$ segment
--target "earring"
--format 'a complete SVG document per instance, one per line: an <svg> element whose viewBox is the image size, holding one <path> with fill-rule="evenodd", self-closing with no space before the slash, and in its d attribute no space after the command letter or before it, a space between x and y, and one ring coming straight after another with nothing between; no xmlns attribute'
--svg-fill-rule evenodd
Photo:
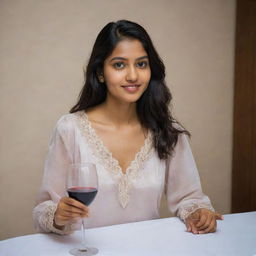
<svg viewBox="0 0 256 256"><path fill-rule="evenodd" d="M99 81L102 83L104 83L104 78L102 74L99 78Z"/></svg>

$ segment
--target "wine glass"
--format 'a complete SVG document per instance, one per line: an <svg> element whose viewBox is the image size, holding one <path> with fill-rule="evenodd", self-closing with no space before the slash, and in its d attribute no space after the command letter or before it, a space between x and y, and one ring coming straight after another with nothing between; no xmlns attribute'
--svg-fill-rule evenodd
<svg viewBox="0 0 256 256"><path fill-rule="evenodd" d="M97 193L98 189L98 179L97 172L95 164L91 163L80 163L78 164L72 164L69 166L67 178L67 190L69 197L70 197L88 206L94 199ZM91 247L87 247L85 243L85 221L86 220L82 219L82 242L79 248L74 248L69 251L71 255L80 256L87 256L94 255L98 253L98 249Z"/></svg>

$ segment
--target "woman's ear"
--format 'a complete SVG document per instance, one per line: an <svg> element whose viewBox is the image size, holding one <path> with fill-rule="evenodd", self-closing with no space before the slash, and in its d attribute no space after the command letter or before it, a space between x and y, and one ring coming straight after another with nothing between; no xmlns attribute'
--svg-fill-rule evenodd
<svg viewBox="0 0 256 256"><path fill-rule="evenodd" d="M98 80L102 83L104 83L104 77L103 72L97 72Z"/></svg>

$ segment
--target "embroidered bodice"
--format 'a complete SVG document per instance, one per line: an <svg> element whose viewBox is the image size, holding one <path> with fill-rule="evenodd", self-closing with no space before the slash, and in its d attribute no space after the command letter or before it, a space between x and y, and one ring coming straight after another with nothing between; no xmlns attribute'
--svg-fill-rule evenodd
<svg viewBox="0 0 256 256"><path fill-rule="evenodd" d="M105 146L102 141L96 133L91 124L85 112L79 112L76 114L77 118L77 123L80 130L85 139L88 143L92 149L93 153L98 159L98 160L116 181L118 185L118 195L121 206L124 208L126 207L128 203L130 198L129 193L132 187L132 183L135 182L141 168L145 161L150 155L152 152L152 140L150 132L145 140L144 144L141 148L139 152L135 155L135 159L130 163L124 174L119 164L118 160L114 158L111 152Z"/></svg>

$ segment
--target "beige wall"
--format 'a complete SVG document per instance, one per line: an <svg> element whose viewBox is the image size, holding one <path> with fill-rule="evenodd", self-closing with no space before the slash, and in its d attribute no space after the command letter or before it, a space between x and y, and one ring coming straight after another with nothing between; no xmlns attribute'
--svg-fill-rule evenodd
<svg viewBox="0 0 256 256"><path fill-rule="evenodd" d="M147 29L166 65L168 83L174 96L173 107L174 114L192 134L191 144L199 169L204 190L211 198L217 210L227 214L230 210L231 178L232 123L233 76L235 4L235 0L160 0L156 1L140 0L107 1L65 0L0 0L0 89L1 144L0 161L0 239L34 232L31 217L34 200L41 181L43 165L49 137L57 119L74 104L83 80L82 68L90 53L93 42L98 32L107 22L124 18L138 22ZM165 209L163 209L163 216L167 216Z"/></svg>

